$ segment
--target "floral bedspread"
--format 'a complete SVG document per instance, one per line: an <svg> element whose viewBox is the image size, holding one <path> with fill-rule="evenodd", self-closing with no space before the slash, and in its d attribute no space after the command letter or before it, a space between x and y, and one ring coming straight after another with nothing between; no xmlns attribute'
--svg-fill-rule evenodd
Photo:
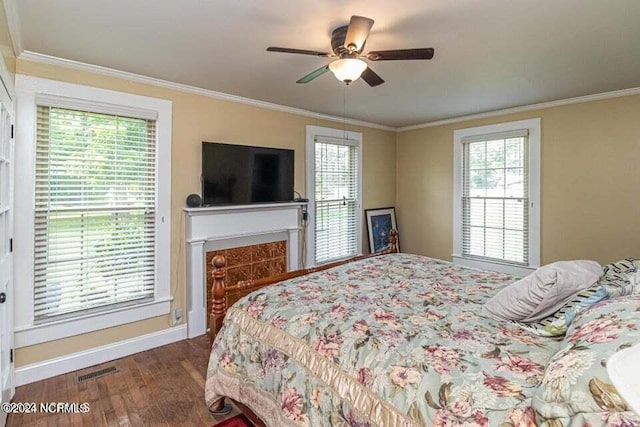
<svg viewBox="0 0 640 427"><path fill-rule="evenodd" d="M559 347L560 341L531 335L514 324L501 323L480 315L481 304L515 278L503 274L464 268L439 260L409 254L394 254L372 258L288 281L262 289L242 299L229 310L224 325L213 346L208 369L205 396L208 406L224 395L246 404L269 425L350 426L382 425L387 426L456 425L535 426L535 416L531 406L531 398L549 360Z"/></svg>

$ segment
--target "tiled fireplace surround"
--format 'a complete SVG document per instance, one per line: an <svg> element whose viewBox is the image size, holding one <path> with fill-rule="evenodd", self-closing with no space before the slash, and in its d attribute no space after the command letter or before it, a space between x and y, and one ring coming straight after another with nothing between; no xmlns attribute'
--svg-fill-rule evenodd
<svg viewBox="0 0 640 427"><path fill-rule="evenodd" d="M207 313L211 312L212 303L213 267L211 262L216 255L225 255L226 265L224 283L228 285L236 284L240 281L253 280L287 272L287 240L281 240L274 242L270 242L206 252L206 289ZM229 307L242 296L238 293L226 293L226 306ZM207 327L210 327L208 316L207 318Z"/></svg>
<svg viewBox="0 0 640 427"><path fill-rule="evenodd" d="M302 203L278 203L276 204L263 204L197 208L185 208L186 215L185 234L186 245L188 334L190 338L205 334L211 305L211 261L216 254L224 255L227 262L225 283L232 284L240 280L256 279L299 268L299 217ZM227 306L231 306L240 296L229 294L227 298Z"/></svg>

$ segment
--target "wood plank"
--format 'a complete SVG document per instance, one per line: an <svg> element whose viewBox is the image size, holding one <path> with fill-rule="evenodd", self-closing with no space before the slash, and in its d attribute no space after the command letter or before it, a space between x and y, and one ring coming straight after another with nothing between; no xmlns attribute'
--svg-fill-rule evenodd
<svg viewBox="0 0 640 427"><path fill-rule="evenodd" d="M80 398L79 388L75 381L75 373L68 373L63 375L67 392L67 397L69 402L74 402L80 404L84 402ZM70 425L73 427L82 427L83 423L82 419L85 414L70 414Z"/></svg>
<svg viewBox="0 0 640 427"><path fill-rule="evenodd" d="M124 426L131 425L131 423L126 405L122 396L126 389L126 383L121 377L114 375L107 375L102 378L107 388L109 400L115 414L118 426ZM120 364L117 360L113 365L120 369Z"/></svg>
<svg viewBox="0 0 640 427"><path fill-rule="evenodd" d="M174 392L171 394L163 394L161 397L161 409L168 422L172 425L176 425L189 420L193 413L193 407L195 403L186 392L184 384L177 370L181 367L174 357L176 353L175 344L170 344L164 355L159 352L152 352L156 367L153 374L159 386L164 390L171 388Z"/></svg>
<svg viewBox="0 0 640 427"><path fill-rule="evenodd" d="M205 379L200 373L196 371L192 364L189 360L182 360L181 363L182 367L186 370L190 377L194 380L197 385L204 389L206 380Z"/></svg>
<svg viewBox="0 0 640 427"><path fill-rule="evenodd" d="M54 378L53 385L53 396L50 402L69 402L66 384L66 379L64 375L61 375ZM65 413L61 413L57 414L50 414L47 416L47 420L56 418L59 426L63 427L67 427L71 425L70 418L69 414Z"/></svg>
<svg viewBox="0 0 640 427"><path fill-rule="evenodd" d="M8 417L7 426L124 426L211 426L231 416L215 417L209 413L204 401L204 386L209 354L208 337L204 336L187 340L139 353L114 361L18 387L13 402L63 402L76 403L89 402L90 412L83 414L12 414ZM88 380L78 385L75 381L76 377L115 364L120 371L103 377ZM240 413L235 407L233 414Z"/></svg>

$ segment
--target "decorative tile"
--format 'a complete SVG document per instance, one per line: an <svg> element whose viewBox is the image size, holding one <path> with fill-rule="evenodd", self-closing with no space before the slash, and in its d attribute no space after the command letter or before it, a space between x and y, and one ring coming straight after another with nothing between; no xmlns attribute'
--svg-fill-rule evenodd
<svg viewBox="0 0 640 427"><path fill-rule="evenodd" d="M287 252L287 242L283 240L283 241L274 242L273 245L272 256L273 258L285 256L286 258Z"/></svg>
<svg viewBox="0 0 640 427"><path fill-rule="evenodd" d="M212 301L213 271L212 259L217 255L223 255L226 261L225 278L225 285L230 286L235 284L242 280L255 280L287 272L287 241L280 241L207 252L206 256L206 279L207 313L211 313ZM226 304L228 308L247 292L225 293Z"/></svg>
<svg viewBox="0 0 640 427"><path fill-rule="evenodd" d="M250 248L252 248L252 262L257 262L264 261L271 258L270 247L268 242L263 244L254 245Z"/></svg>
<svg viewBox="0 0 640 427"><path fill-rule="evenodd" d="M250 280L252 277L252 270L251 265L243 265L245 266L232 267L227 270L227 275L225 283L228 287L229 286L236 284L240 281Z"/></svg>
<svg viewBox="0 0 640 427"><path fill-rule="evenodd" d="M271 274L271 261L264 261L252 264L252 275L254 280L270 276Z"/></svg>
<svg viewBox="0 0 640 427"><path fill-rule="evenodd" d="M275 275L285 273L287 270L287 264L286 257L281 257L271 261L271 275Z"/></svg>
<svg viewBox="0 0 640 427"><path fill-rule="evenodd" d="M245 247L232 248L226 250L227 262L227 267L231 267L240 265L251 264L251 246L243 246Z"/></svg>

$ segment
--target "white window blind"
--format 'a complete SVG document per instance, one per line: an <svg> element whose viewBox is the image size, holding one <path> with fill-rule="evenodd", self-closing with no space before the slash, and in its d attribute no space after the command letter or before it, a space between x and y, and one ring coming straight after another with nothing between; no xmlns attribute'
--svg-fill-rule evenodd
<svg viewBox="0 0 640 427"><path fill-rule="evenodd" d="M358 161L357 142L348 140L326 137L315 137L315 259L316 265L338 259L357 255L358 249L358 214L359 210L358 201Z"/></svg>
<svg viewBox="0 0 640 427"><path fill-rule="evenodd" d="M462 251L465 256L524 265L529 265L529 184L528 129L484 135L463 137L462 230Z"/></svg>
<svg viewBox="0 0 640 427"><path fill-rule="evenodd" d="M37 323L120 304L130 304L134 301L152 299L154 295L156 190L156 121L39 105L37 111L36 156L34 298L34 318Z"/></svg>

